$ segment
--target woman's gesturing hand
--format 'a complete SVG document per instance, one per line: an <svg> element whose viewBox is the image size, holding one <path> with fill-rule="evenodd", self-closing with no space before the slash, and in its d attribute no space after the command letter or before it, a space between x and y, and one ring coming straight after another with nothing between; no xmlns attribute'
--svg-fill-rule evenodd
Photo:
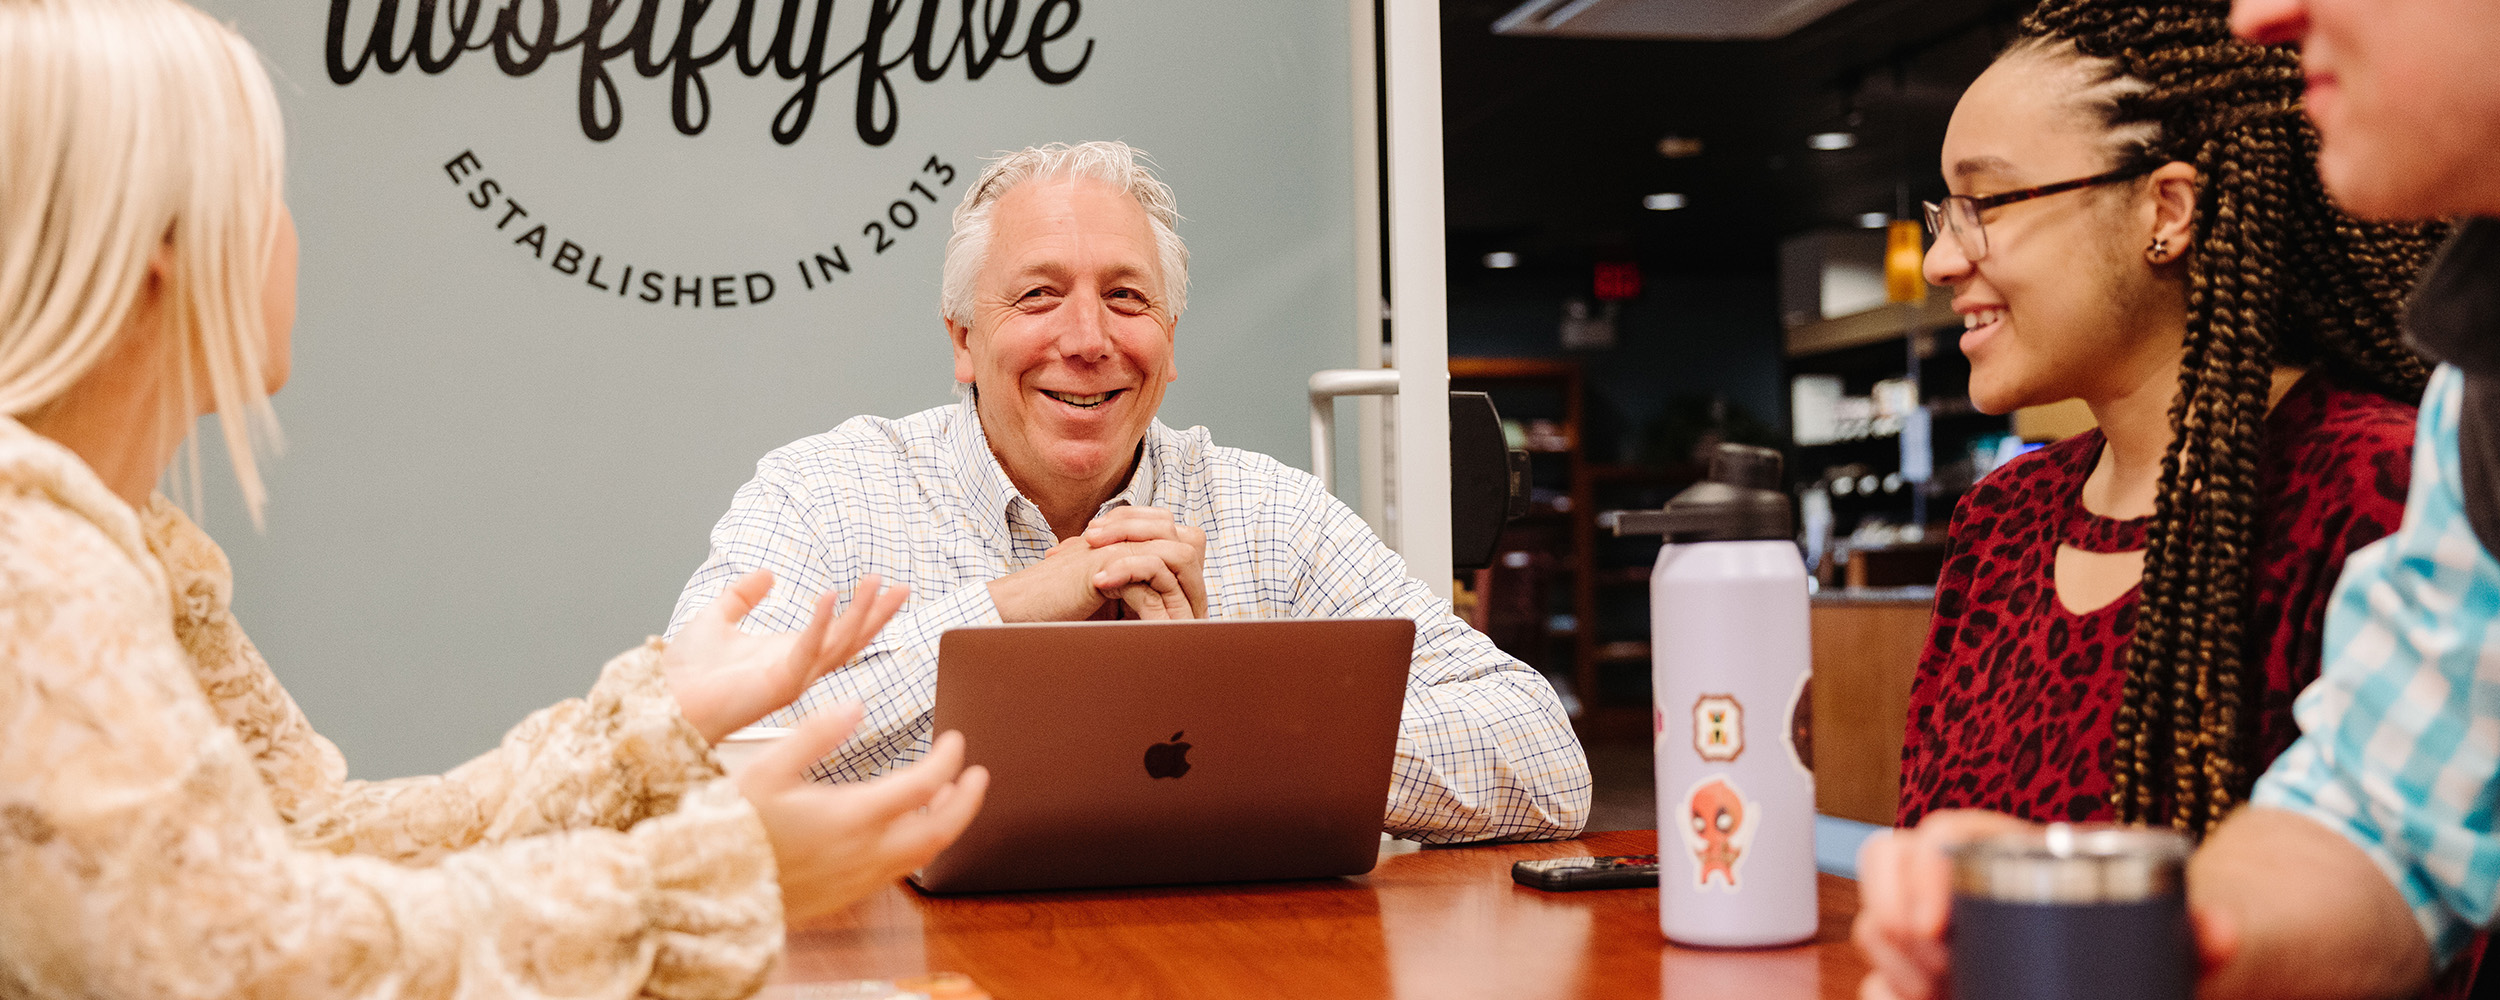
<svg viewBox="0 0 2500 1000"><path fill-rule="evenodd" d="M662 653L661 665L684 716L711 743L796 700L809 684L849 661L877 634L909 595L903 584L881 589L882 579L874 574L862 576L849 604L838 617L831 612L838 594L829 590L818 598L808 628L797 635L750 636L735 627L769 592L774 579L768 570L758 570L741 577L722 592Z"/></svg>
<svg viewBox="0 0 2500 1000"><path fill-rule="evenodd" d="M732 777L765 825L776 856L786 919L792 925L841 909L928 863L966 828L982 802L989 776L984 767L963 767L963 740L958 732L939 734L922 760L864 782L827 785L808 781L805 770L834 751L853 730L863 713L860 704L846 701L804 720L789 737L766 748Z"/></svg>

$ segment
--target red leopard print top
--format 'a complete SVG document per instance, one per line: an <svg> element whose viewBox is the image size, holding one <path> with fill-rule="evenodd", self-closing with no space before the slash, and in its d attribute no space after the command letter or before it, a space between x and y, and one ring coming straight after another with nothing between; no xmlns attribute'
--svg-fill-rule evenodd
<svg viewBox="0 0 2500 1000"><path fill-rule="evenodd" d="M1934 619L1910 697L1898 820L1906 827L1934 809L1979 807L2037 822L2108 820L2113 721L2125 685L2120 659L2132 632L2137 591L2085 615L2072 614L2059 602L2053 582L2053 560L2060 543L2095 553L2142 549L2148 520L2112 521L2084 510L2080 493L2104 443L2097 429L2022 456L1987 477L1966 496L1952 518L1951 547L1937 590ZM2410 474L2415 408L2374 395L2343 389L2314 374L2298 381L2268 417L2260 465L2260 525L2249 663L2263 669L2264 687L2253 729L2260 770L2298 736L2290 711L2292 697L2319 673L2323 611L2347 554L2392 532L2400 520Z"/></svg>

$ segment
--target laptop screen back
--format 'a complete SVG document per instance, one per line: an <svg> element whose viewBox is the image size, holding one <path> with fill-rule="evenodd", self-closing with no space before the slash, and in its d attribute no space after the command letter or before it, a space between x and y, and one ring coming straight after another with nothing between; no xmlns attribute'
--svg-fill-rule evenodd
<svg viewBox="0 0 2500 1000"><path fill-rule="evenodd" d="M914 878L925 890L955 891L1153 884L1315 877L1367 872L1376 856L1415 631L1406 619L1292 619L1245 621L1052 623L955 629L942 636L932 732L961 731L968 760L993 772L985 806L962 837Z"/></svg>

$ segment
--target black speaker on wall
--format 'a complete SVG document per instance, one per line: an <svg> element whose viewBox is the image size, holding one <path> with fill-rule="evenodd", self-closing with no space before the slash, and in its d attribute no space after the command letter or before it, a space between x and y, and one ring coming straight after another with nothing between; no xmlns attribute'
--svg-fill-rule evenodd
<svg viewBox="0 0 2500 1000"><path fill-rule="evenodd" d="M1529 454L1508 448L1498 413L1486 392L1450 392L1449 397L1453 563L1455 569L1480 569L1490 565L1506 522L1527 512L1529 496Z"/></svg>

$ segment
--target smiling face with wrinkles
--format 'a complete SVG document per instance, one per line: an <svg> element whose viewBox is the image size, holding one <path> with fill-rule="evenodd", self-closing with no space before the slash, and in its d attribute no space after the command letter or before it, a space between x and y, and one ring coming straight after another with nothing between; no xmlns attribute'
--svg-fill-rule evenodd
<svg viewBox="0 0 2500 1000"><path fill-rule="evenodd" d="M1145 208L1113 184L1083 176L1049 176L1023 182L996 200L991 235L968 317L946 321L954 350L956 381L977 386L979 419L993 451L1018 488L1046 509L1084 497L1105 500L1124 483L1167 386L1176 376L1173 360L1174 317L1165 300L1154 235Z"/></svg>

